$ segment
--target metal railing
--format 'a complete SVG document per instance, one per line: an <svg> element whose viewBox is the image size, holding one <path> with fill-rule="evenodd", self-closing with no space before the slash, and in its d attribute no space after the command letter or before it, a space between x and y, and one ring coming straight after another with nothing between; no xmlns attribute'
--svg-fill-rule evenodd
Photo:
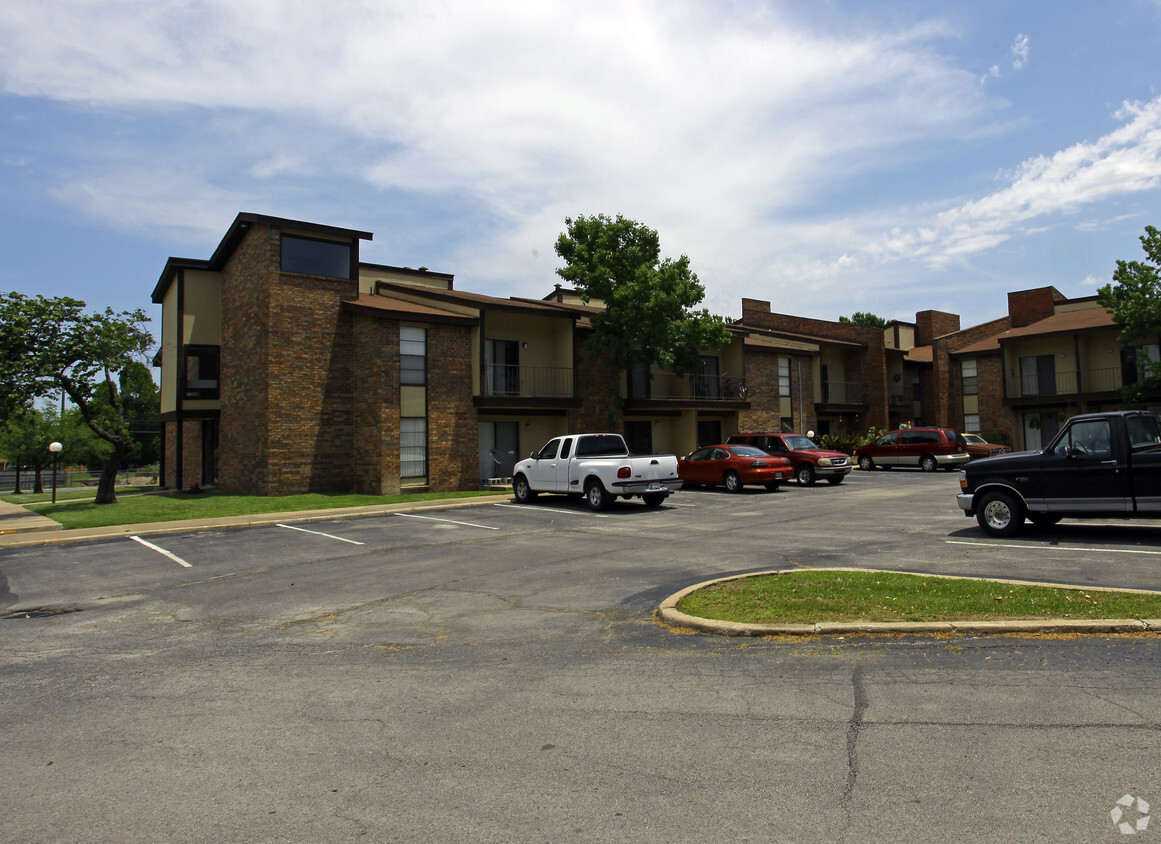
<svg viewBox="0 0 1161 844"><path fill-rule="evenodd" d="M1009 376L1006 380L1006 394L1008 398L1020 398L1041 396L1070 395L1080 392L1110 392L1118 390L1123 386L1122 370L1118 367L1088 370L1081 372L1075 370L1057 371L1051 379L1042 379L1036 374Z"/></svg>
<svg viewBox="0 0 1161 844"><path fill-rule="evenodd" d="M642 395L635 391L631 392L630 398L645 399L688 399L694 401L738 401L746 399L747 391L745 379L731 376L697 375L678 376L672 373L661 373L654 376L649 384L647 395Z"/></svg>
<svg viewBox="0 0 1161 844"><path fill-rule="evenodd" d="M573 368L564 367L528 366L520 365L486 364L484 371L484 395L490 397L555 398L571 398L574 394Z"/></svg>

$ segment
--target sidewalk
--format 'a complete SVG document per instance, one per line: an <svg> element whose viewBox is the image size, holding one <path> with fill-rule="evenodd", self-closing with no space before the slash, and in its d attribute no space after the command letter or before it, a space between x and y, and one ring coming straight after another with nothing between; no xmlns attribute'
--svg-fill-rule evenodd
<svg viewBox="0 0 1161 844"><path fill-rule="evenodd" d="M496 502L497 496L465 499L418 501L405 503L277 513L245 515L66 530L59 523L12 503L0 500L0 548L14 548L140 535L187 532L267 525L283 523L340 519L353 517L471 506Z"/></svg>

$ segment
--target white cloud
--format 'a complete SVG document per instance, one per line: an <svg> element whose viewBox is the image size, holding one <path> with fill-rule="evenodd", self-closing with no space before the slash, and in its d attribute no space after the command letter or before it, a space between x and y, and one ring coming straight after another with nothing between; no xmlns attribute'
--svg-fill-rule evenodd
<svg viewBox="0 0 1161 844"><path fill-rule="evenodd" d="M1019 34L1011 45L1010 50L1012 61L1012 67L1017 70L1023 67L1027 62L1029 58L1029 37L1023 34Z"/></svg>

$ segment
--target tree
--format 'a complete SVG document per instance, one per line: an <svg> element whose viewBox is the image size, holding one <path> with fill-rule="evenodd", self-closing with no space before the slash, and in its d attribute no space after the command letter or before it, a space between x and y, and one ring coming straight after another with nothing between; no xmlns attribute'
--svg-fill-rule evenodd
<svg viewBox="0 0 1161 844"><path fill-rule="evenodd" d="M1145 261L1133 261L1117 260L1112 282L1098 289L1098 301L1109 310L1114 320L1123 327L1119 340L1124 345L1130 345L1136 341L1157 338L1161 333L1161 233L1154 226L1145 226L1145 234L1139 238L1147 257ZM1126 400L1132 403L1139 399L1144 388L1161 383L1161 361L1146 361L1144 382L1126 386Z"/></svg>
<svg viewBox="0 0 1161 844"><path fill-rule="evenodd" d="M32 399L65 392L92 431L111 446L98 486L96 503L114 503L117 468L134 449L114 375L136 360L145 360L153 336L144 328L148 320L143 310L115 313L110 307L99 313L85 313L85 303L71 298L30 297L16 292L0 294L0 393ZM108 412L99 412L98 393L107 404Z"/></svg>
<svg viewBox="0 0 1161 844"><path fill-rule="evenodd" d="M160 430L159 426L160 392L149 369L144 363L134 360L123 368L118 377L119 395L126 425L130 436L136 444L132 457L136 465L150 465L158 462L160 458ZM113 411L104 392L99 392L94 402L95 414L99 419L107 419Z"/></svg>
<svg viewBox="0 0 1161 844"><path fill-rule="evenodd" d="M843 324L847 324L864 327L879 328L885 328L887 324L887 320L869 312L855 312L852 316L848 317L844 316L839 316L839 322Z"/></svg>
<svg viewBox="0 0 1161 844"><path fill-rule="evenodd" d="M603 214L590 217L565 218L567 230L559 236L554 249L567 264L556 272L576 289L583 301L601 300L606 307L592 317L593 333L585 346L619 369L628 370L637 365L670 369L681 375L698 370L704 350L721 348L730 340L723 318L704 309L693 310L704 298L705 291L684 254L679 259L661 259L658 232L619 215L614 220Z"/></svg>

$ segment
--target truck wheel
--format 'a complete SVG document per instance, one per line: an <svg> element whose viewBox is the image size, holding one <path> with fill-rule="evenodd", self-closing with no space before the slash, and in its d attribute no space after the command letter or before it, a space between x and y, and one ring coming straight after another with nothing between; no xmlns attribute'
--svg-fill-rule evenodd
<svg viewBox="0 0 1161 844"><path fill-rule="evenodd" d="M513 490L516 501L520 504L525 504L530 503L536 499L538 493L531 489L525 476L521 475L517 475L513 480Z"/></svg>
<svg viewBox="0 0 1161 844"><path fill-rule="evenodd" d="M859 458L858 463L860 469L866 471L876 469L874 461L870 456L864 455Z"/></svg>
<svg viewBox="0 0 1161 844"><path fill-rule="evenodd" d="M982 530L989 535L999 537L1009 537L1015 535L1022 529L1025 513L1023 504L1008 492L992 491L984 494L977 509L977 521Z"/></svg>
<svg viewBox="0 0 1161 844"><path fill-rule="evenodd" d="M796 480L799 485L805 486L809 486L814 484L816 480L815 473L812 466L808 464L802 464L796 468L795 473Z"/></svg>
<svg viewBox="0 0 1161 844"><path fill-rule="evenodd" d="M642 497L646 507L655 508L661 506L667 496L663 493L645 493Z"/></svg>
<svg viewBox="0 0 1161 844"><path fill-rule="evenodd" d="M923 472L935 472L938 468L938 463L933 455L923 455L920 460L919 465Z"/></svg>
<svg viewBox="0 0 1161 844"><path fill-rule="evenodd" d="M743 489L743 485L739 475L733 471L729 471L724 474L723 482L727 492L734 493L741 493Z"/></svg>
<svg viewBox="0 0 1161 844"><path fill-rule="evenodd" d="M612 501L612 497L608 494L599 480L593 479L588 482L585 487L585 496L591 510L599 512L608 509Z"/></svg>

